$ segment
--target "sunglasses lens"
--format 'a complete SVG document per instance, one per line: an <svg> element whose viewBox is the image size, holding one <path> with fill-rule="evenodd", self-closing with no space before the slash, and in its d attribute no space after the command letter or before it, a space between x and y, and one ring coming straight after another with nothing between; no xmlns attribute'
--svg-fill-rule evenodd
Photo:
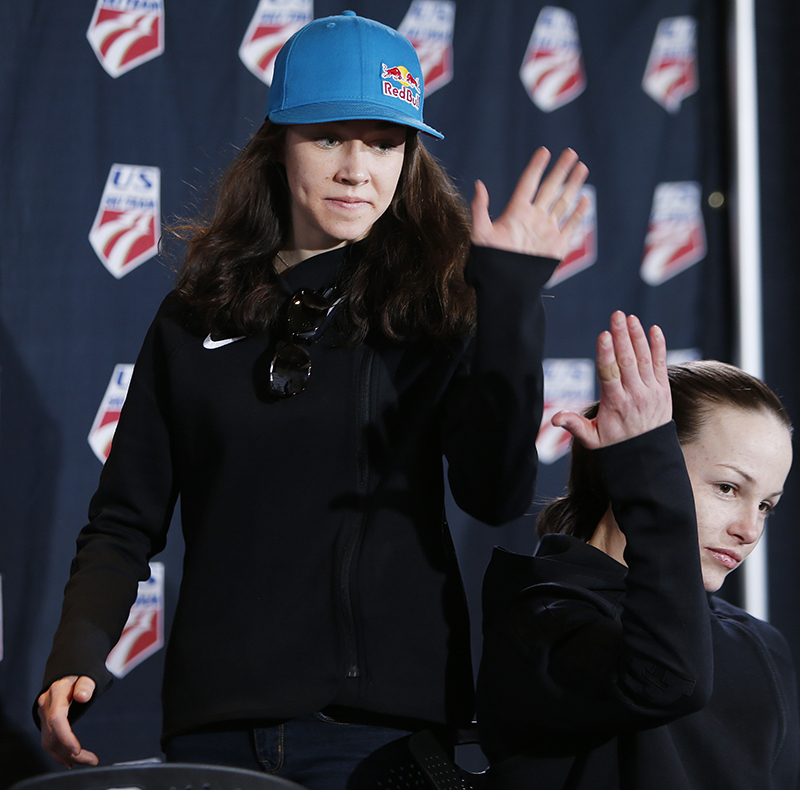
<svg viewBox="0 0 800 790"><path fill-rule="evenodd" d="M273 393L283 397L288 397L302 392L305 388L310 374L311 364L310 356L303 348L295 344L288 344L280 348L273 359L270 368L270 386Z"/></svg>
<svg viewBox="0 0 800 790"><path fill-rule="evenodd" d="M330 305L326 299L315 291L308 289L301 289L292 298L289 305L288 318L289 331L294 335L301 337L305 335L312 334L322 325L327 316Z"/></svg>

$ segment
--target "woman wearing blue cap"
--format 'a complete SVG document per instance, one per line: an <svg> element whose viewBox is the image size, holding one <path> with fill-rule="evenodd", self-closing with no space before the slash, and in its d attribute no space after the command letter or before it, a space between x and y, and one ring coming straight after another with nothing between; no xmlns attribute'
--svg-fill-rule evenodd
<svg viewBox="0 0 800 790"><path fill-rule="evenodd" d="M486 188L478 183L470 217L449 180L418 140L418 132L442 137L423 121L422 73L412 44L390 28L347 12L309 23L286 43L276 61L266 121L221 179L213 217L175 230L189 241L186 262L147 335L75 561L39 704L44 747L65 766L98 761L74 736L69 722L111 682L103 661L119 635L150 558L162 549L178 495L186 547L185 568L165 666L163 743L168 759L222 763L267 770L314 788L356 787L355 769L371 752L418 727L463 725L473 713L467 612L444 511L443 455L454 497L462 508L485 523L500 524L524 513L532 501L536 472L535 440L541 417L543 314L539 293L566 249L586 205L574 202L587 171L568 150L544 179L549 153L537 150L500 219L490 221Z"/></svg>

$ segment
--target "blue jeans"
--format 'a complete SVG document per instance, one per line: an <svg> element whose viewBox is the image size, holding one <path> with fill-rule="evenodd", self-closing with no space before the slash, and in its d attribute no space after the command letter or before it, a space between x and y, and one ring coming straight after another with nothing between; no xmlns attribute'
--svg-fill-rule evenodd
<svg viewBox="0 0 800 790"><path fill-rule="evenodd" d="M411 733L406 730L371 725L343 723L321 713L316 713L272 726L260 727L241 723L179 735L165 743L166 762L189 762L231 766L266 772L292 780L310 790L374 790L380 779L392 766L408 760L407 742L398 740Z"/></svg>

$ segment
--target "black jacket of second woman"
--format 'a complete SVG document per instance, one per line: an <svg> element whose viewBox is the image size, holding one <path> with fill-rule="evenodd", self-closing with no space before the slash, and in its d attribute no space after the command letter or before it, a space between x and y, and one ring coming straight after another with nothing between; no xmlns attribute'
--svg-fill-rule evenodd
<svg viewBox="0 0 800 790"><path fill-rule="evenodd" d="M382 715L458 724L470 720L473 708L467 611L444 511L443 455L448 459L450 484L458 505L479 520L498 525L526 512L532 500L536 473L535 441L541 418L544 317L540 293L556 262L475 247L466 272L477 293L478 329L475 338L448 342L423 338L401 344L372 333L363 344L342 343L333 321L319 341L307 347L313 367L306 391L287 399L271 400L264 382L281 333L268 332L227 343L209 342L190 309L171 294L159 309L137 362L112 449L90 508L90 522L81 532L44 686L72 673L92 677L102 692L111 680L103 662L119 635L149 559L163 548L178 495L186 549L181 590L167 652L164 683L164 738L208 724L239 720L292 718L336 705ZM301 262L285 276L287 294L301 287L324 289L335 281L343 252L338 250Z"/></svg>
<svg viewBox="0 0 800 790"><path fill-rule="evenodd" d="M484 749L491 760L491 788L508 790L797 790L800 743L795 676L787 645L777 630L703 589L692 493L673 423L596 452L611 498L614 515L626 538L625 567L601 551L570 535L545 535L534 558L496 550L484 581L484 654L478 679L478 715Z"/></svg>

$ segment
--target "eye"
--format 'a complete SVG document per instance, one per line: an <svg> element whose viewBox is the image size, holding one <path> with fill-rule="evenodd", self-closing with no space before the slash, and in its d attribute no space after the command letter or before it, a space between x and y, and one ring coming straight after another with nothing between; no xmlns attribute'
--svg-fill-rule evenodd
<svg viewBox="0 0 800 790"><path fill-rule="evenodd" d="M774 510L775 506L768 502L762 501L759 505L759 510L767 515L771 514Z"/></svg>
<svg viewBox="0 0 800 790"><path fill-rule="evenodd" d="M401 144L394 140L387 139L385 140L380 140L372 143L372 148L379 153L389 153L395 150Z"/></svg>
<svg viewBox="0 0 800 790"><path fill-rule="evenodd" d="M330 148L335 147L338 142L337 138L330 136L321 136L316 139L317 144L324 148Z"/></svg>
<svg viewBox="0 0 800 790"><path fill-rule="evenodd" d="M736 493L736 487L729 483L718 483L717 488L719 492L725 495L731 495Z"/></svg>

